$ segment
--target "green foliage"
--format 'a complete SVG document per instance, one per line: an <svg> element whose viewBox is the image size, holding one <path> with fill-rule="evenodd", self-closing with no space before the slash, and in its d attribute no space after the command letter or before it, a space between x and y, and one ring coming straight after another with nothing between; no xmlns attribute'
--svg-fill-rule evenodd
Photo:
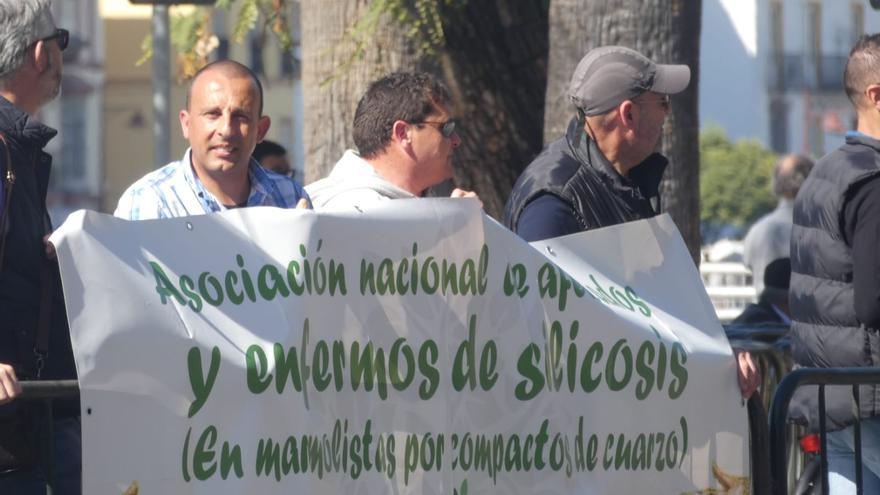
<svg viewBox="0 0 880 495"><path fill-rule="evenodd" d="M257 4L257 0L244 0L234 27L232 35L232 41L236 43L242 43L245 39L248 33L256 27L260 12Z"/></svg>
<svg viewBox="0 0 880 495"><path fill-rule="evenodd" d="M401 26L405 27L407 37L414 42L420 56L432 56L436 53L436 49L445 43L442 11L444 7L460 8L467 4L467 0L374 0L367 5L367 10L353 26L347 34L354 43L356 48L356 56L362 56L366 47L375 34L382 16L389 15L394 22Z"/></svg>
<svg viewBox="0 0 880 495"><path fill-rule="evenodd" d="M419 57L430 58L436 56L437 50L445 44L445 36L443 26L443 10L447 8L459 9L465 6L469 0L372 0L366 7L365 11L343 36L341 43L349 45L348 55L334 71L333 75L322 81L322 85L329 83L335 76L346 71L355 61L363 59L368 47L373 45L382 20L387 15L396 24L404 28L406 37L413 42Z"/></svg>
<svg viewBox="0 0 880 495"><path fill-rule="evenodd" d="M271 32L284 51L290 52L294 46L286 13L290 0L217 0L214 7L174 8L170 10L170 32L171 44L176 53L181 77L189 77L207 63L209 55L220 43L211 30L213 9L221 9L231 11L235 5L240 5L231 36L233 42L242 43L250 32L256 29L261 29L261 35ZM142 43L142 55L136 65L143 64L152 57L152 38L149 34Z"/></svg>
<svg viewBox="0 0 880 495"><path fill-rule="evenodd" d="M239 6L231 37L232 42L242 43L250 32L260 28L262 35L271 32L284 51L291 51L293 44L289 23L286 15L287 7L292 0L217 0L214 6L182 9L171 8L171 35L172 45L177 54L181 77L189 77L207 62L208 57L219 43L211 30L211 9L223 9L231 12L235 6ZM406 35L413 43L419 57L429 58L435 56L438 49L445 44L443 9L464 7L469 0L372 0L367 3L364 13L346 32L341 43L350 45L348 54L333 73L343 73L356 61L363 58L368 47L374 43L381 22L386 14L396 24L403 27ZM142 41L142 55L136 65L143 64L152 57L152 39L149 35Z"/></svg>
<svg viewBox="0 0 880 495"><path fill-rule="evenodd" d="M700 160L701 164L700 181L701 221L716 225L727 224L745 226L772 209L776 202L770 188L773 167L777 157L774 153L764 148L756 140L744 140L733 143L729 140L722 129L718 127L709 127L700 135Z"/></svg>

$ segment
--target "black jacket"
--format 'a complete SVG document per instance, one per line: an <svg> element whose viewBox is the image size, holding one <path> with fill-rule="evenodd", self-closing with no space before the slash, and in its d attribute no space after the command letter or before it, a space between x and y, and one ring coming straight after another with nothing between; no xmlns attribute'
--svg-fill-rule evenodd
<svg viewBox="0 0 880 495"><path fill-rule="evenodd" d="M14 182L9 200L8 227L5 236L5 256L0 267L0 362L13 365L20 380L35 379L37 363L34 352L37 324L41 308L44 267L48 267L48 303L51 308L48 354L40 376L41 379L74 379L76 375L65 308L57 264L46 257L43 237L52 230L45 202L51 166L51 156L42 150L56 131L35 121L4 98L0 97L0 130L4 135L9 146ZM55 411L60 415L79 415L79 407L77 403L65 402ZM0 160L6 161L5 155L0 148Z"/></svg>
<svg viewBox="0 0 880 495"><path fill-rule="evenodd" d="M620 175L601 153L579 124L575 117L570 123L565 136L549 145L522 173L515 184L505 209L504 224L515 232L521 214L530 202L545 194L551 194L566 202L582 231L652 217L660 211L659 184L668 162L662 155L655 153L631 170L628 178Z"/></svg>
<svg viewBox="0 0 880 495"><path fill-rule="evenodd" d="M847 200L862 183L880 176L880 141L861 136L848 135L845 144L819 161L800 190L794 205L791 256L792 274L790 288L790 307L793 319L791 334L793 358L797 367L880 367L880 342L877 329L866 328L856 315L854 304L853 272L860 269L854 266L851 247L844 233L844 213ZM841 429L854 422L851 387L834 387L826 390L826 406L829 430ZM790 417L796 422L809 425L812 430L818 429L817 387L800 388L792 400ZM880 411L880 391L877 386L861 386L860 391L860 417L876 416Z"/></svg>

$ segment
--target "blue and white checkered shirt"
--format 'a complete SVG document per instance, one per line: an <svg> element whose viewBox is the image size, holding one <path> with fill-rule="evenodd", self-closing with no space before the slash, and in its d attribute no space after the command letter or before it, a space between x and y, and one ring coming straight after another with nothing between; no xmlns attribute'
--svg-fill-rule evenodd
<svg viewBox="0 0 880 495"><path fill-rule="evenodd" d="M188 216L223 211L229 208L220 203L205 187L192 170L190 158L191 149L187 149L182 159L171 163L144 176L129 187L123 194L114 213L116 217L131 220L140 220ZM300 198L309 198L303 188L291 178L267 171L252 159L249 166L249 174L251 189L246 206L275 206L283 208L294 208Z"/></svg>

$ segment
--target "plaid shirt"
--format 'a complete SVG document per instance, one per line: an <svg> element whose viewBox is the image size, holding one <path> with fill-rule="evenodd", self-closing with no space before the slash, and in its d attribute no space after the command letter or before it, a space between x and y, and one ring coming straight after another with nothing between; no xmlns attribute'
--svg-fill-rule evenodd
<svg viewBox="0 0 880 495"><path fill-rule="evenodd" d="M194 173L190 164L190 149L187 150L182 159L171 163L146 175L128 188L121 197L114 213L116 217L131 220L140 220L177 217L203 214L228 210L205 187ZM300 198L309 198L300 185L288 177L267 171L252 159L249 166L249 176L251 189L246 206L274 206L284 208L294 208Z"/></svg>

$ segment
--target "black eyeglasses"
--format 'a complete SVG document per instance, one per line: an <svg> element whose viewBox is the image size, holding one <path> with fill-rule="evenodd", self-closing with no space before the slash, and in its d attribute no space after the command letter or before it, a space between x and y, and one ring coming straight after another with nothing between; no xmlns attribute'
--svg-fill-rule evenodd
<svg viewBox="0 0 880 495"><path fill-rule="evenodd" d="M64 51L68 46L70 38L69 31L61 28L57 28L53 34L49 36L39 39L42 41L48 41L53 39L57 40L58 45L61 51Z"/></svg>
<svg viewBox="0 0 880 495"><path fill-rule="evenodd" d="M421 122L413 122L413 124L420 125L431 125L436 126L442 135L446 138L450 138L455 132L456 122L451 119L444 122L423 121Z"/></svg>

